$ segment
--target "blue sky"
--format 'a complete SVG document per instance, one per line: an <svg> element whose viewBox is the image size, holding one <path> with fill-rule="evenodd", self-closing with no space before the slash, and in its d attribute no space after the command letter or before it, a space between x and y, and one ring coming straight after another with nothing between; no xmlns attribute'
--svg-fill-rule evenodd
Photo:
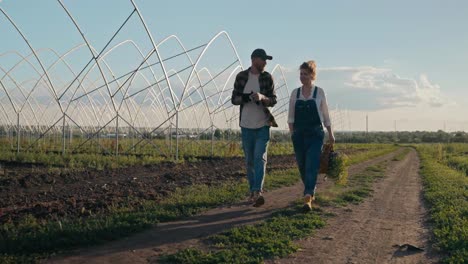
<svg viewBox="0 0 468 264"><path fill-rule="evenodd" d="M243 1L150 1L136 0L153 36L157 42L172 34L177 35L188 49L205 43L218 32L224 30L229 34L236 47L244 66L248 66L250 53L254 48L261 47L274 57L267 67L279 64L285 69L288 84L293 87L299 85L297 67L303 61L313 59L317 61L319 72L317 83L327 91L330 104L350 111L351 129L362 130L364 116L368 114L373 122L372 130L394 130L394 120L398 120L400 130L441 130L445 124L447 130L468 130L468 69L468 1L454 1ZM7 12L23 31L35 48L51 47L62 53L83 42L56 1L0 0L0 6ZM63 2L75 17L88 38L97 49L101 48L132 10L130 2L122 0L90 1L77 1L67 0ZM27 48L0 13L0 54L13 49L26 53ZM144 39L142 28L134 18L122 33L121 38ZM4 57L3 64L8 63Z"/></svg>

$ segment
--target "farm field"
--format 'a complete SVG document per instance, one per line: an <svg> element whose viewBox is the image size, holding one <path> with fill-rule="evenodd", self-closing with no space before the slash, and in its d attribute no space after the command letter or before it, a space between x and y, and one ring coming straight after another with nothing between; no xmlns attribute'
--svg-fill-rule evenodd
<svg viewBox="0 0 468 264"><path fill-rule="evenodd" d="M150 165L137 165L107 170L88 169L84 170L37 166L33 168L15 162L3 167L1 201L2 240L0 244L4 262L37 261L46 258L53 260L78 260L98 263L102 260L86 250L68 251L97 245L96 250L106 248L106 241L117 240L110 245L120 245L119 254L133 249L118 238L129 236L148 246L154 241L153 247L163 251L151 256L144 249L139 256L151 262L167 260L182 263L192 262L201 263L210 258L202 252L212 252L212 258L216 254L232 254L219 247L191 241L190 236L174 240L167 238L154 239L158 229L178 222L181 230L166 234L172 237L183 231L184 218L223 213L232 216L232 220L216 217L212 221L240 221L237 209L250 210L242 201L247 197L242 157L228 157L200 158L174 163L164 161ZM339 216L350 210L357 210L366 197L376 195L371 183L377 179L379 185L385 179L398 175L403 179L409 171L417 172L417 156L414 150L393 145L365 144L342 144L337 147L349 156L350 175L347 184L337 186L330 181L320 183L316 210L306 220L295 210L300 191L294 158L291 154L270 155L266 182L267 202L270 194L279 202L250 213L252 219L244 222L249 226L264 225L268 231L268 223L286 220L277 217L293 217L316 224L309 231L295 230L290 238L288 232L282 234L295 246L283 252L275 253L261 252L254 258L245 261L254 263L289 255L299 259L295 252L300 248L307 247L300 238L307 238L326 222L341 221ZM453 227L443 221L434 219L444 213L453 214L452 210L443 210L444 206L431 200L430 195L424 194L429 203L437 204L438 212L428 208L428 218L421 222L428 231L427 236L435 232L435 240L424 240L432 257L437 254L433 247L440 248L443 256L455 263L461 263L466 257L463 251L466 241L466 221L466 203L463 204L463 188L454 194L462 205L454 215L462 222ZM433 162L457 175L462 187L466 185L466 173L462 167L455 167L450 161L465 154L468 149L464 144L437 145L417 145L416 149L422 158L422 180L425 184L425 191L432 188L424 173L425 164ZM205 238L220 232L229 238L233 236L229 228L238 228L237 224L231 225L227 223L222 228L208 229L200 228ZM456 228L460 234L457 238L441 235L438 229ZM392 168L403 168L400 173L385 173ZM417 189L422 183L415 181L412 186ZM184 247L191 248L195 245L199 245L188 252L184 251ZM65 250L58 258L51 257ZM339 244L339 238L330 240ZM117 256L110 252L108 258ZM172 257L171 252L179 254ZM404 184L397 181L394 185ZM178 253L174 249L183 250Z"/></svg>

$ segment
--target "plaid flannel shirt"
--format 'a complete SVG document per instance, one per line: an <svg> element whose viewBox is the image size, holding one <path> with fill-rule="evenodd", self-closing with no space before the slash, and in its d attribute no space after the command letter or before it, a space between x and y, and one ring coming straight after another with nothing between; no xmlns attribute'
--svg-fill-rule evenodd
<svg viewBox="0 0 468 264"><path fill-rule="evenodd" d="M264 112L268 115L268 125L274 127L278 127L274 117L270 111L268 107L273 107L277 102L277 98L274 89L274 82L272 77L270 73L263 71L259 76L260 93L267 97L268 99L262 102ZM243 108L242 95L249 76L250 66L247 70L239 72L236 77L232 94L231 101L233 105L240 105L240 110L239 123L241 118Z"/></svg>

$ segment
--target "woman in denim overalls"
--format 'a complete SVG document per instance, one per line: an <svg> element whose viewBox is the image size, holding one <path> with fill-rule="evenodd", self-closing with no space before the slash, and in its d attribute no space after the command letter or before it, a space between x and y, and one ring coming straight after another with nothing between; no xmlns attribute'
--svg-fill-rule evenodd
<svg viewBox="0 0 468 264"><path fill-rule="evenodd" d="M320 162L320 156L324 138L323 124L327 128L329 137L329 143L334 144L335 140L331 126L326 97L323 90L312 83L316 78L316 65L314 61L309 61L303 63L300 67L300 78L302 86L294 90L291 95L289 107L288 123L292 138L296 159L304 186L304 209L311 210L312 206L312 202L315 198L315 191Z"/></svg>

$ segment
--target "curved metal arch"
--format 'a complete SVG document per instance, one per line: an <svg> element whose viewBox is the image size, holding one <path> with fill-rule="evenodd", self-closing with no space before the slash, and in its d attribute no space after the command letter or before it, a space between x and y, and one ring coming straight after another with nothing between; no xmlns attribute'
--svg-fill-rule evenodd
<svg viewBox="0 0 468 264"><path fill-rule="evenodd" d="M149 125L149 121L147 116L145 112L142 111L142 105L138 105L133 98L129 98L125 100L130 100L131 103L134 108L134 113L133 118L129 111L129 113L130 121L129 122L134 125L138 116L139 116L139 113L142 113L143 117L146 121L146 125ZM148 101L150 101L150 108L156 105L156 108L160 108L160 112L157 113L164 113L163 109L162 104L159 99L153 92L154 91L150 90L148 92L143 99L142 104L143 104ZM141 72L137 72L137 74L141 75L141 78L148 84L150 84L150 81ZM151 94L151 97L147 96Z"/></svg>
<svg viewBox="0 0 468 264"><path fill-rule="evenodd" d="M136 70L133 70L117 78L110 82L108 83L111 83L117 80L136 72ZM152 74L153 72L153 76L155 79L157 85L158 83L158 87L160 87L159 84L160 80L158 80L155 76L153 71L151 67ZM152 66L156 64L158 64L161 62L157 62L150 65L148 65L141 69L145 69ZM193 48L187 51L192 51L194 50L202 47L206 45L205 44L197 47ZM184 53L180 53L180 54L175 55L164 60L163 61L182 55ZM88 93L92 93L93 91L103 87L105 85L103 85L99 87ZM148 54L152 54L154 52L153 50ZM73 99L75 100L79 99L81 96L80 97ZM141 56L144 58L146 57L143 55ZM139 49L139 48L137 45L136 47ZM141 54L143 53L141 52L140 52ZM146 59L144 61L145 63ZM148 88L143 89L144 90ZM131 97L129 96L128 96L126 97ZM169 38L172 36L168 37Z"/></svg>
<svg viewBox="0 0 468 264"><path fill-rule="evenodd" d="M239 66L238 66L232 70L225 82L221 91L220 92L217 86L217 93L213 96L219 96L218 99L218 103L216 104L213 103L214 108L210 113L213 117L220 112L223 112L225 115L225 119L228 120L228 117L226 116L225 109L233 107L233 104L228 107L219 111L217 110L226 106L225 105L229 100L230 102L230 95L227 96L221 101L222 96L225 92L226 87L229 81L232 77L234 73L236 73L238 68L239 68L243 69ZM211 76L211 74L207 68L207 70L209 75Z"/></svg>
<svg viewBox="0 0 468 264"><path fill-rule="evenodd" d="M76 77L76 74L65 59L65 57L72 53L73 52L84 46L84 44L79 44L71 49L65 53L61 55L60 55L53 49L48 48L44 49L49 51L53 53L57 58L57 60L51 64L47 70L48 70L49 73L59 62L63 62L68 70ZM91 97L87 99L90 101L91 106L94 111L95 118L97 118L96 112L94 108L94 103ZM34 91L40 80L35 84L35 85L28 95L29 96L25 99L29 101L29 98ZM70 105L70 100L68 103L67 101L67 106L64 111L66 114ZM42 49L37 51L42 52ZM43 75L40 77L43 78ZM85 89L84 87L81 88Z"/></svg>
<svg viewBox="0 0 468 264"><path fill-rule="evenodd" d="M30 102L29 98L43 78L44 74L41 75L39 71L35 67L29 60L28 57L33 56L33 52L26 56L24 56L19 53L15 51L14 52L10 52L15 54L22 59L11 68L2 78L2 79L7 76L11 79L22 95L24 99L24 102L19 102L20 108L15 112L20 113L23 111L25 105L28 104L33 114L34 118L39 125L39 121L41 120L37 120L36 111L34 111L33 107ZM40 78L37 80L30 79L25 81L18 85L17 81L11 76L10 72L15 68L23 62L27 62L38 75ZM25 82L36 81L33 87L26 97L25 92L24 94L22 87ZM45 112L41 108L39 103L33 98L34 102L41 111L41 112ZM40 53L44 50L48 50L45 48L36 50L36 53ZM1 67L0 68L1 70L5 72ZM53 102L52 100L49 104Z"/></svg>
<svg viewBox="0 0 468 264"><path fill-rule="evenodd" d="M179 38L175 35L170 35L158 43L158 47L163 44L167 41L173 38L175 39L177 43L182 49L189 60L192 67L194 67L194 64L192 59L189 55L187 50ZM198 73L196 73L197 80L198 80L200 85L202 85L201 80ZM174 92L171 88L172 92L171 90L172 94Z"/></svg>
<svg viewBox="0 0 468 264"><path fill-rule="evenodd" d="M21 94L25 99L24 105L27 103L36 123L40 123L39 122L37 118L36 112L35 110L29 101L30 100L27 100L25 95L24 95L22 87L27 83L29 82L33 82L36 80L32 79L26 80L18 84L15 79L10 77L14 83L16 87L17 87ZM36 105L36 107L43 111L43 109L41 108L39 103L34 98L34 102ZM22 108L17 112L19 113L23 113L23 108ZM30 126L29 122L28 121L30 120L26 120L27 125ZM0 68L0 70L3 70L1 67ZM22 103L23 102L20 102L20 106Z"/></svg>
<svg viewBox="0 0 468 264"><path fill-rule="evenodd" d="M109 105L109 104L105 99L104 95L100 94L101 98L105 101L104 104L102 104L98 105L92 97L88 96L87 97L92 107L93 114L97 122L97 126L100 126L102 119L101 120L104 111L102 109L103 106ZM71 111L73 111L70 113L69 107L72 106L70 105L76 101L69 101L66 111L67 116L69 116L69 117L73 116L73 112L77 109L79 104L82 104L82 101L77 101L77 102L75 106ZM91 87L92 86L100 80L94 80L94 81L87 79L90 83ZM83 85L82 89L86 91L86 89ZM97 116L100 115L100 117Z"/></svg>
<svg viewBox="0 0 468 264"><path fill-rule="evenodd" d="M287 84L283 69L280 64L276 64L271 73L273 75L277 69L278 69L278 70L281 74L282 78L284 81L286 85L287 90L289 94L286 95L289 96L292 91L293 90L290 90L288 85Z"/></svg>
<svg viewBox="0 0 468 264"><path fill-rule="evenodd" d="M22 88L23 84L25 83L33 81L33 79L26 80L21 83L18 83L15 78L13 78L9 73L4 76L8 76L16 87L23 97L24 101L20 99L16 98L18 100L14 100L6 89L6 86L4 89L9 99L11 98L10 104L14 104L15 105L12 105L15 110L14 110L17 114L21 113L24 105L28 104L33 114L35 120L38 122L36 114L31 103L27 98ZM15 108L16 104L13 103L18 103L19 107ZM0 67L1 71L5 72L5 70L4 69ZM36 101L35 104L39 106L39 105ZM4 86L3 84L0 80L0 83L2 83L2 87Z"/></svg>
<svg viewBox="0 0 468 264"><path fill-rule="evenodd" d="M84 74L82 79L79 82L79 84L73 93L72 98L70 102L78 101L77 100L85 96L88 97L88 100L93 101L92 97L90 97L90 94L96 91L98 91L102 100L104 100L104 104L101 104L100 117L101 118L97 118L98 122L102 119L104 114L110 115L108 114L111 112L103 110L102 108L104 105L104 108L109 107L109 104L106 99L106 96L102 94L101 90L99 89L103 87L104 86L101 86L89 92L86 89L82 84L84 80L89 80L88 75L96 66L100 67L99 66L95 64ZM99 59L104 65L110 73L114 78L114 80L110 82L112 82L117 81L117 85L120 85L117 78L115 78L115 75L112 70L110 66L105 59L104 56L100 56ZM84 94L76 98L73 98L80 87L84 90ZM89 47L95 52L97 52L95 48L92 46ZM99 80L95 80L97 81L92 82L92 86ZM109 98L110 99L114 102L112 97L110 95ZM114 113L118 114L118 111L113 110ZM109 116L109 118L113 119L115 117ZM126 103L127 107L129 106ZM105 85L108 83L107 81ZM68 107L67 110L68 112Z"/></svg>
<svg viewBox="0 0 468 264"><path fill-rule="evenodd" d="M283 103L278 107L274 110L273 109L272 114L276 114L278 118L280 117L288 111L286 106L289 104L289 97L292 91L290 90L285 77L284 72L280 64L277 64L272 71L272 75L274 74L277 69L280 73L284 82L285 90L287 91L285 96L283 97L279 100L277 101L279 102L284 100L285 102ZM286 109L284 109L282 108L286 107Z"/></svg>
<svg viewBox="0 0 468 264"><path fill-rule="evenodd" d="M29 57L33 55L33 53L28 54L30 55L24 56L16 51L11 51L9 52L1 54L4 55L9 53L13 53L15 54L22 59L13 66L2 78L2 80L5 76L9 76L16 84L16 82L12 76L11 78L9 73L14 70L17 66L21 65L23 62L27 62L36 73L38 74L39 78L36 82L33 87L29 92L27 96L26 97L22 91L21 86L17 87L23 95L25 102L21 104L21 106L18 112L22 112L23 109L26 104L28 104L33 112L33 113L35 117L35 113L30 103L29 99L32 94L36 89L38 85L43 79L45 74L41 74L36 68L29 60ZM60 57L57 52L56 53L53 49L47 48L42 48L44 49L40 49L36 50L36 54L37 53L43 52L43 50L49 50L53 52L57 57ZM57 63L58 60L47 69L47 73L51 69L54 64ZM35 103L40 109L40 105L36 102ZM46 108L47 109L51 102L50 102ZM43 108L41 111L44 112ZM40 120L36 122L39 123ZM35 100L34 97L33 100ZM72 50L74 49L73 47Z"/></svg>
<svg viewBox="0 0 468 264"><path fill-rule="evenodd" d="M105 59L105 58L102 54L100 57L99 55L99 60L101 60L106 68L107 71L112 75L113 79L112 83L113 81L117 82L117 86L120 87L122 87L121 86L118 79L114 76L116 76L112 70L112 69ZM114 109L114 112L116 116L120 114L119 113L120 107L116 109ZM115 102L113 98L117 92L112 95L110 95L110 100L111 98L113 102ZM125 104L128 110L130 113L128 103L126 100ZM90 68L90 69L86 74L85 76L90 73L94 66ZM109 116L110 118L114 118L115 117ZM106 53L106 55L107 55L111 53ZM92 47L95 51L97 51L96 50ZM109 114L110 116L110 113L106 113ZM132 103L132 101L129 102ZM124 101L123 99L122 102Z"/></svg>
<svg viewBox="0 0 468 264"><path fill-rule="evenodd" d="M176 76L179 80L182 85L184 85L184 82L180 76L174 69L172 69L168 71L168 73L172 72L172 71L176 73ZM193 115L196 116L197 114L195 110L196 109L192 109ZM186 111L179 111L185 114L183 115L186 117L187 115ZM178 101L179 102L177 95L174 95L175 97ZM191 104L192 102L193 104L193 102L190 97ZM195 119L197 121L197 125L198 125L198 121L199 120ZM200 97L202 97L201 95ZM200 96L200 93L199 94Z"/></svg>
<svg viewBox="0 0 468 264"><path fill-rule="evenodd" d="M26 99L27 100L32 93L39 82L43 79L44 75L43 73L42 76L39 72L29 60L28 57L34 54L32 53L28 54L30 55L24 56L15 51L11 51L23 59L18 62L9 70L7 74L13 70L23 62L26 61L36 72L39 76L40 77L38 81L28 95ZM84 44L79 44L68 51L62 55L60 55L53 49L49 48L45 48L36 50L37 53L42 52L42 50L48 50L55 54L58 58L54 63L49 66L48 71L57 63L62 59L72 52L84 46ZM69 68L70 72L74 74L73 70L71 68L65 60L64 59L65 65ZM3 79L5 76L1 78Z"/></svg>
<svg viewBox="0 0 468 264"><path fill-rule="evenodd" d="M187 82L186 86L187 86L198 64L203 57L204 54L214 41L219 37L223 35L227 38L237 58L237 60L242 67L242 64L234 45L233 44L231 39L226 31L222 31L218 33L208 42L208 43L202 51L198 58L197 59L187 80ZM181 97L181 102L184 100L185 90L184 88L184 90ZM179 105L177 109L180 109L180 102Z"/></svg>
<svg viewBox="0 0 468 264"><path fill-rule="evenodd" d="M219 88L213 76L209 70L205 67L204 67L198 71L199 73L204 72L205 72L209 75L210 79L214 84L215 88L218 94L219 92ZM211 102L213 107L217 106L217 104L212 101L210 97L210 102ZM202 89L203 93L205 94L204 89ZM205 97L205 99L208 99L206 96ZM219 100L218 98L218 102L219 104ZM210 111L209 108L208 110Z"/></svg>
<svg viewBox="0 0 468 264"><path fill-rule="evenodd" d="M66 52L65 54L59 55L55 50L51 49L50 49L58 58L49 68L49 70L61 61L62 62L63 62L72 75L76 78L78 77L71 67L65 59L68 55L72 53L85 46L85 44L79 44ZM96 119L97 117L94 102L91 97L87 96L93 110L93 112ZM68 114L68 109L70 105L71 101L71 100L67 102L67 106L65 110L63 111ZM80 88L85 89L83 86ZM81 86L81 82L79 85ZM62 96L64 95L63 93Z"/></svg>
<svg viewBox="0 0 468 264"><path fill-rule="evenodd" d="M192 59L189 55L186 48L184 46L180 40L176 35L171 35L166 38L159 43L158 46L162 44L166 41L172 38L174 38L179 45L183 50L190 62L194 70L195 66ZM202 86L202 82L200 77L199 75L199 71L195 71L197 70L194 71L200 86ZM189 82L191 78L191 76L190 75L187 81L187 84L183 85L185 89ZM206 102L206 95L203 89L202 90L202 94L203 94L202 98L204 98ZM206 107L208 112L210 112L208 103L206 103ZM180 103L183 101L181 100L179 103ZM205 46L208 45L207 43ZM211 115L210 118L211 120Z"/></svg>
<svg viewBox="0 0 468 264"><path fill-rule="evenodd" d="M7 90L2 81L0 81L0 85L3 89L4 90L7 97L10 102L11 106L12 106L15 113L17 113L19 112L15 109L17 108L12 99L10 95Z"/></svg>
<svg viewBox="0 0 468 264"><path fill-rule="evenodd" d="M16 30L21 36L28 46L34 55L34 56L38 62L42 70L46 76L50 86L49 88L53 91L53 93L62 113L63 113L63 110L61 105L55 92L55 89L49 75L44 67L43 63L42 62L37 55L29 42L21 31L13 21L4 10L0 7L0 12L2 12L9 22L13 25Z"/></svg>
<svg viewBox="0 0 468 264"><path fill-rule="evenodd" d="M2 109L2 114L4 114L6 118L7 122L11 123L9 124L13 124L13 123L10 119L8 113L7 115L7 110L5 110L5 108L3 104L1 104L1 99L3 98L0 98L0 106ZM14 112L14 109L13 110Z"/></svg>
<svg viewBox="0 0 468 264"><path fill-rule="evenodd" d="M157 45L156 45L154 40L140 11L138 7L135 3L134 0L130 0L130 1L135 9L138 16L150 40L160 64L166 81L169 88L172 89L170 81L163 61L161 58ZM173 95L171 94L172 99L173 101L174 106L175 104L175 103Z"/></svg>
<svg viewBox="0 0 468 264"><path fill-rule="evenodd" d="M185 111L179 111L176 113L182 113L184 115L185 119L189 120L188 119L187 116L187 112ZM167 122L168 121L174 117L174 115L166 119L163 123ZM178 99L177 95L174 95L175 100L176 98L176 103L180 102L179 101L179 97ZM177 76L182 83L183 83L182 79L177 74ZM167 87L163 90L167 89L171 89L168 87ZM169 70L168 73L171 71L176 71L174 70Z"/></svg>
<svg viewBox="0 0 468 264"><path fill-rule="evenodd" d="M130 73L131 75L125 82L125 83L130 79L132 79L132 76L136 74L140 69L143 65L145 62L147 65L147 67L149 67L156 82L156 83L160 89L159 81L160 82L156 77L154 72L153 70L147 61L149 58L155 51L154 49L145 57L136 43L130 40L131 42L134 46L138 50L140 54L144 59L142 63L140 64L136 70L134 70ZM173 37L177 39L179 39L174 35L170 35L172 36L167 37L161 41L161 42L156 45L158 47L165 42ZM119 43L119 44L113 47L109 52L118 46L122 43ZM113 94L115 95L122 87L118 87L120 88ZM166 112L169 113L169 111L166 107ZM184 53L188 53L187 52L184 48ZM124 92L125 95L128 92ZM130 98L128 97L127 97L123 99L125 100L126 98Z"/></svg>
<svg viewBox="0 0 468 264"><path fill-rule="evenodd" d="M39 77L43 77L45 75L43 74L41 75L40 73L33 64L29 61L28 57L32 56L34 54L32 53L28 54L30 55L24 56L16 51L10 51L0 55L1 56L5 55L9 53L12 53L23 59L18 62L11 68L10 68L0 80L0 83L7 75L12 80L15 82L17 81L15 79L11 77L10 72L13 70L22 63L25 62L27 62L31 67L38 75ZM18 110L15 110L16 113L21 112L21 110L24 106L25 105L21 106L20 106ZM30 90L30 95L33 90L34 90L34 86L31 92ZM43 78L39 78L39 82ZM30 97L29 96L29 95L25 97L26 98ZM7 90L6 93L8 93Z"/></svg>
<svg viewBox="0 0 468 264"><path fill-rule="evenodd" d="M238 66L232 70L225 83L222 90L221 94L223 94L229 81L237 71L239 67L242 69L242 67ZM217 108L213 110L213 114L216 114L216 111L218 111L218 109L224 107L227 101L230 101L230 96L227 96L222 104L218 104L218 106ZM232 103L230 106L225 108L222 110L221 110L224 114L225 115L225 119L228 120L228 118L226 115L226 110L229 108L233 107Z"/></svg>
<svg viewBox="0 0 468 264"><path fill-rule="evenodd" d="M149 55L145 56L144 55L139 47L134 41L130 40L126 40L122 42L113 47L101 57L103 58L109 54L115 49L119 46L124 44L128 42L129 43L137 50L144 60L143 61L136 70L134 70L129 78L125 81L123 85L119 85L119 89L114 93L114 95L121 89L126 82L130 80L130 84L129 82L127 89L123 92L124 97L120 103L122 104L123 102L129 100L127 99L132 99L131 102L134 102L133 98L129 97L125 97L125 95L128 95L128 90L130 87L134 79L138 75L135 75L139 73L149 85L151 84L146 78L139 70L145 62L146 63L148 68L149 66L154 79L160 91L161 87L157 79L153 70L150 66L147 60L151 55L154 51L150 51ZM154 96L151 89L148 89L148 91L143 99L144 102L150 93ZM169 116L169 113L167 107L166 108L166 115ZM155 97L158 101L159 103L159 98ZM141 109L141 106L137 108ZM120 108L122 106L119 106L119 110ZM165 104L163 105L166 106ZM146 116L145 117L147 120Z"/></svg>
<svg viewBox="0 0 468 264"><path fill-rule="evenodd" d="M116 110L115 102L111 96L110 88L109 88L107 79L104 74L98 59L96 57L92 48L80 27L79 26L76 21L68 10L62 2L62 0L57 0L73 23L85 42L88 47L90 52L92 55L95 62L96 63L99 70L103 79L109 94L112 104L115 112Z"/></svg>
<svg viewBox="0 0 468 264"><path fill-rule="evenodd" d="M88 75L91 70L95 67L95 65L91 67L85 75L86 76ZM99 87L90 92L85 91L87 94L88 92L88 94L93 92L97 90L103 86ZM102 55L100 58L102 60L103 60L106 65L107 65L107 64L104 59ZM156 84L157 84L159 88L160 87L159 82L161 81L157 81ZM80 97L78 97L72 100L76 100L82 97L81 95ZM124 100L128 99L126 98L128 97L124 98ZM157 80L156 76L155 79ZM137 48L139 47L137 46L136 46ZM146 61L146 60L147 59L143 60ZM150 86L152 86L151 84ZM166 114L168 114L167 112Z"/></svg>
<svg viewBox="0 0 468 264"><path fill-rule="evenodd" d="M143 61L137 69L131 72L131 76L125 80L123 84L121 85L117 85L120 87L114 92L113 96L118 93L126 82L130 80L130 83L127 89L123 94L127 94L128 88L129 88L134 77L139 71L139 68L145 63L149 66L147 59L151 56L154 51L153 50L146 56L145 57L143 53L137 44L132 40L125 40L115 45L101 56L102 59L109 55L116 49L119 47L128 43L132 45L138 52L140 55L144 60ZM157 79L154 72L152 68L150 66L150 70L152 74L156 82L158 80ZM124 97L120 103L119 109L121 108L122 102L126 100L125 95ZM111 81L118 81L118 78ZM157 83L157 84L160 89L159 83ZM150 81L146 83L150 84ZM145 99L147 95L148 94L146 94Z"/></svg>
<svg viewBox="0 0 468 264"><path fill-rule="evenodd" d="M122 42L117 44L108 51L99 57L104 62L108 69L114 75L110 67L106 61L105 58L109 53L114 51L114 49L121 45L126 44L127 42L132 44L138 51L143 58L146 58L145 57L136 43L130 40L126 40ZM72 99L71 101L75 101L81 98L86 95L87 96L103 87L104 86L99 86L101 87L96 88L91 91L84 90L85 94L78 97ZM84 75L87 79L87 75L94 69L95 65L94 64ZM116 78L109 83L111 83L115 81L119 81L117 80L123 77L121 76L122 77ZM124 75L122 76L127 76L128 75L133 72L131 72ZM155 79L154 73L151 68L151 70ZM145 79L146 81L146 76L142 75ZM105 97L101 94L101 97L103 98ZM126 101L126 105L128 109L128 105ZM79 82L81 83L85 78ZM130 103L134 102L135 101L130 101ZM152 94L152 92L150 89L150 93ZM145 59L144 61L148 64ZM121 87L120 83L118 85ZM75 93L76 95L76 89L75 91L74 95ZM159 82L157 85L158 85L159 88ZM147 83L149 84L148 80ZM126 98L122 99L125 100ZM101 93L100 91L98 92ZM120 105L119 108L120 110Z"/></svg>

